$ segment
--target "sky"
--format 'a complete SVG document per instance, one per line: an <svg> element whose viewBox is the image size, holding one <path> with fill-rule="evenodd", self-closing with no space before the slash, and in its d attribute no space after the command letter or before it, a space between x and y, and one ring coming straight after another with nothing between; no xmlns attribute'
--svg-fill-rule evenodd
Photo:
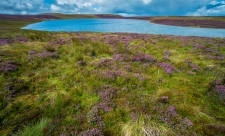
<svg viewBox="0 0 225 136"><path fill-rule="evenodd" d="M70 0L0 0L0 14L31 14L54 13L79 14L117 14L125 16L225 16L225 0L128 0Z"/></svg>

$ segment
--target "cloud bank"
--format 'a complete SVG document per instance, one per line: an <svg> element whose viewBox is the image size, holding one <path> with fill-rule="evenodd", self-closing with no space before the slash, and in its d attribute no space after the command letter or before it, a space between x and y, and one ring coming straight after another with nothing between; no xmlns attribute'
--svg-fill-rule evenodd
<svg viewBox="0 0 225 136"><path fill-rule="evenodd" d="M97 14L102 13L104 14L109 13L125 15L142 15L165 16L189 15L194 16L211 16L220 15L225 16L225 0L166 0L131 0L127 1L117 0L62 0L0 0L0 13L5 14L36 14L53 12L62 13L66 13L77 14L81 13L92 14Z"/></svg>

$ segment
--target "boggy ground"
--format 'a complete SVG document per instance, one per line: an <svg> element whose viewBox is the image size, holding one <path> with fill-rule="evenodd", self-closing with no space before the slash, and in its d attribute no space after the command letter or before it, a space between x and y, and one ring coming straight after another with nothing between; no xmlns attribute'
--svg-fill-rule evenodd
<svg viewBox="0 0 225 136"><path fill-rule="evenodd" d="M63 136L72 135L86 136L103 135L109 136L122 135L130 136L139 135L214 135L223 136L225 131L225 38L219 38L189 37L184 37L164 35L152 35L121 33L56 33L36 31L19 30L22 26L39 20L9 20L5 19L0 21L1 26L0 47L0 135L19 135L23 136L34 135L59 135Z"/></svg>

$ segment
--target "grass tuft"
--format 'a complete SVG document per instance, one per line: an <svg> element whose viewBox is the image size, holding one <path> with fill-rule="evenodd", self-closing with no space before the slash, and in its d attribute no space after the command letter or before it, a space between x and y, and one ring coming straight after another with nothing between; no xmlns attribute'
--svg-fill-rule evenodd
<svg viewBox="0 0 225 136"><path fill-rule="evenodd" d="M44 134L44 129L50 124L51 120L52 119L47 118L43 118L35 124L30 124L32 125L25 126L24 130L18 133L17 135L20 136L43 136Z"/></svg>
<svg viewBox="0 0 225 136"><path fill-rule="evenodd" d="M131 121L123 124L121 126L121 135L126 136L163 136L172 135L172 132L168 128L161 124L153 121L149 119L143 118L145 117L141 117L135 121Z"/></svg>

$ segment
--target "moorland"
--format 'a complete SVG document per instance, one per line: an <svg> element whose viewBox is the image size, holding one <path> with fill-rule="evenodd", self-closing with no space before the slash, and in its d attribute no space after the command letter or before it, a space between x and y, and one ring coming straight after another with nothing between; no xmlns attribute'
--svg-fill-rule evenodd
<svg viewBox="0 0 225 136"><path fill-rule="evenodd" d="M122 33L60 32L50 32L26 30L19 29L29 24L45 20L54 19L83 18L125 18L117 15L73 15L51 14L25 16L13 15L0 15L0 115L0 135L39 136L59 135L64 136L70 135L81 136L114 136L118 135L131 136L144 135L148 136L153 135L176 135L223 136L225 131L225 38L196 37L192 36L187 37L181 36ZM223 28L225 23L214 23L225 21L224 17L133 17L131 18L150 20L155 23L160 23L170 25L176 25L200 27Z"/></svg>

